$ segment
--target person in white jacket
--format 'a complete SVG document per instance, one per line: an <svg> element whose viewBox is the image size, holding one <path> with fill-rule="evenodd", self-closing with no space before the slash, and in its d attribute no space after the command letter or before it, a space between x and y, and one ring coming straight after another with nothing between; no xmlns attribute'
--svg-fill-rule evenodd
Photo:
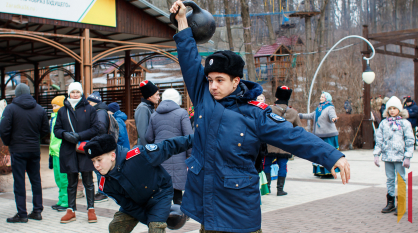
<svg viewBox="0 0 418 233"><path fill-rule="evenodd" d="M408 112L403 109L401 101L396 96L392 96L386 104L386 108L383 114L386 119L382 120L376 132L376 145L373 153L374 157L374 162L377 167L380 167L379 161L379 157L381 154L382 159L385 163L385 168L387 179L387 187L388 191L387 196L387 206L382 209L382 213L389 213L396 210L395 201L395 181L396 173L399 173L403 180L405 181L405 168L410 168L410 159L412 158L414 150L414 136L410 122L406 119L408 116Z"/></svg>

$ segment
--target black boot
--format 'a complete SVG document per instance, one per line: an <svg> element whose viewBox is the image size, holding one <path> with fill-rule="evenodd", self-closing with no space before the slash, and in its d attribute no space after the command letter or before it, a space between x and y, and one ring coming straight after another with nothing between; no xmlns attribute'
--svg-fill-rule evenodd
<svg viewBox="0 0 418 233"><path fill-rule="evenodd" d="M283 190L285 182L286 177L278 177L277 180L277 196L280 196L287 195L287 192L284 192Z"/></svg>
<svg viewBox="0 0 418 233"><path fill-rule="evenodd" d="M267 185L269 193L271 193L271 173L265 173L267 180Z"/></svg>
<svg viewBox="0 0 418 233"><path fill-rule="evenodd" d="M384 213L388 213L392 212L396 209L395 202L395 197L391 196L388 193L387 196L387 206L384 208L383 208L381 212Z"/></svg>
<svg viewBox="0 0 418 233"><path fill-rule="evenodd" d="M19 213L18 215L17 213L14 217L8 218L7 217L7 222L10 223L26 223L28 222L28 218L27 217L25 218L20 217Z"/></svg>
<svg viewBox="0 0 418 233"><path fill-rule="evenodd" d="M32 213L28 215L29 220L30 219L37 220L42 220L42 216L40 212L33 212L32 210Z"/></svg>

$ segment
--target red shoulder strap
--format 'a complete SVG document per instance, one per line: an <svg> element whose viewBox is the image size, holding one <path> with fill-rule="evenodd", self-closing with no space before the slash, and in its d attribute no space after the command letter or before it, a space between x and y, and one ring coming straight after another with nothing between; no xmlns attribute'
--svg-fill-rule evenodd
<svg viewBox="0 0 418 233"><path fill-rule="evenodd" d="M135 156L140 154L140 152L139 148L135 148L127 152L126 159L127 160L131 159L131 158L135 157Z"/></svg>
<svg viewBox="0 0 418 233"><path fill-rule="evenodd" d="M99 185L99 190L102 191L104 190L105 178L106 177L102 176L101 177Z"/></svg>
<svg viewBox="0 0 418 233"><path fill-rule="evenodd" d="M268 107L268 105L264 103L256 101L252 100L254 101L249 101L248 104L250 104L260 108L264 110Z"/></svg>

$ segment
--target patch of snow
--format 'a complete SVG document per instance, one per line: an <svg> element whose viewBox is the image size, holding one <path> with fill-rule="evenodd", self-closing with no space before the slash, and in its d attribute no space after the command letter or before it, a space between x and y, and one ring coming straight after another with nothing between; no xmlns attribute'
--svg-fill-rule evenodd
<svg viewBox="0 0 418 233"><path fill-rule="evenodd" d="M146 79L151 79L161 77L170 75L170 73L153 73L147 72L146 75Z"/></svg>
<svg viewBox="0 0 418 233"><path fill-rule="evenodd" d="M154 79L156 78L150 78L148 77L145 79L149 80L154 83L159 83L174 82L178 82L183 81L183 78L181 77L172 77L160 78Z"/></svg>
<svg viewBox="0 0 418 233"><path fill-rule="evenodd" d="M93 79L93 83L96 84L107 84L107 79L106 74L105 76L94 78Z"/></svg>

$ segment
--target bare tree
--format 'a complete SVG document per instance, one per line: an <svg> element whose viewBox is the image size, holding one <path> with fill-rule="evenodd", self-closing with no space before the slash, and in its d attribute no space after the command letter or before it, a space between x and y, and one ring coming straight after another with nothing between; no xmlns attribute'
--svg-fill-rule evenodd
<svg viewBox="0 0 418 233"><path fill-rule="evenodd" d="M249 11L248 0L240 0L241 2L241 15L243 23L244 39L245 49L246 55L246 59L248 74L248 80L256 82L256 74L255 69L254 58L252 50L251 28L251 23Z"/></svg>
<svg viewBox="0 0 418 233"><path fill-rule="evenodd" d="M267 26L268 28L270 43L271 44L275 43L275 33L273 29L271 17L270 15L266 15ZM264 9L265 13L269 13L270 11L270 9L269 0L264 0Z"/></svg>
<svg viewBox="0 0 418 233"><path fill-rule="evenodd" d="M228 16L225 17L226 22L227 32L229 47L230 50L233 51L234 51L234 47L232 34L231 29L231 18ZM224 4L225 12L226 15L230 15L229 1L227 0L223 0Z"/></svg>

